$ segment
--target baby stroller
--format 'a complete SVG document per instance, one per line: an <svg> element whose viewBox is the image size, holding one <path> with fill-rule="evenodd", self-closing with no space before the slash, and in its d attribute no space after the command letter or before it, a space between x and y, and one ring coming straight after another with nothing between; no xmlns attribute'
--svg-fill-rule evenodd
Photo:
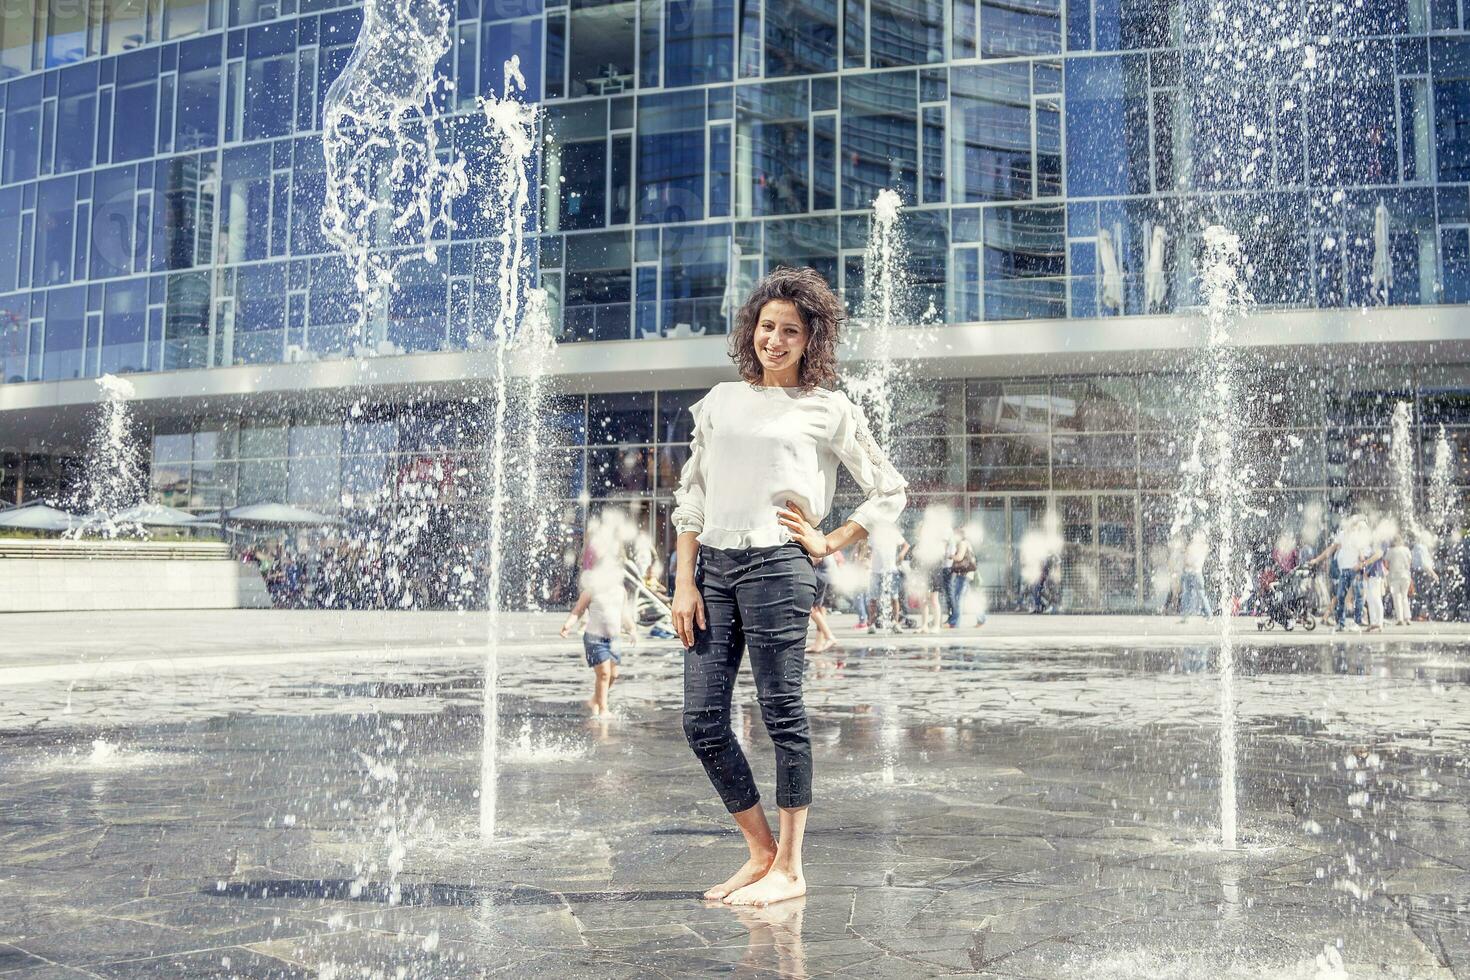
<svg viewBox="0 0 1470 980"><path fill-rule="evenodd" d="M1314 630L1317 624L1316 596L1312 580L1312 569L1300 567L1269 584L1263 599L1262 617L1257 623L1258 630L1271 630L1278 624L1285 630L1291 630L1295 624L1299 624L1309 631Z"/></svg>

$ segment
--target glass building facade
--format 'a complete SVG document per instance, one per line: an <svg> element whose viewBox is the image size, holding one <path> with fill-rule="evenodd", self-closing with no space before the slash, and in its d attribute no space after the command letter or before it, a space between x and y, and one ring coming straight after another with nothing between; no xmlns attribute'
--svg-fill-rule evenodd
<svg viewBox="0 0 1470 980"><path fill-rule="evenodd" d="M475 159L479 122L473 99L500 86L502 62L519 54L532 100L543 103L538 278L550 294L563 343L724 333L744 288L777 264L813 265L854 305L862 300L870 201L885 187L902 195L916 310L931 306L947 324L1077 319L1105 331L1111 318L1180 313L1199 306L1191 272L1203 215L1239 215L1253 298L1265 309L1413 308L1470 301L1470 34L1455 3L1394 0L1351 6L1308 0L1289 4L1247 68L1225 78L1184 0L451 0L453 47L440 68L456 85L442 99L444 137ZM348 268L322 238L322 101L358 36L362 7L336 0L38 0L29 15L0 19L0 383L10 386L94 376L345 358L356 336L356 296ZM1079 608L1139 608L1149 600L1148 553L1173 449L1150 407L1173 382L1167 377L952 379L915 392L937 406L933 431L906 431L897 452L923 495L977 515L992 542L1011 542L1035 515L1054 508L1077 558L1071 580ZM200 510L269 498L331 507L361 479L389 486L421 450L390 416L366 444L344 417L164 422L152 436L154 488L160 499ZM1313 388L1305 415L1253 421L1251 431L1307 457L1263 492L1320 497L1386 485L1351 475L1387 421L1361 427L1333 407L1401 396L1425 406L1461 381L1446 375L1356 376L1341 388ZM666 411L688 393L605 395L639 401L632 429L598 427L614 410L581 400L582 436L567 445L567 507L610 498L647 501L650 522L667 506L678 425ZM456 351L474 331L472 255L481 234L473 191L438 263L406 260L381 329L392 353ZM59 480L54 459L7 451L0 497L23 498L27 472ZM991 555L988 580L1003 605L1013 557Z"/></svg>

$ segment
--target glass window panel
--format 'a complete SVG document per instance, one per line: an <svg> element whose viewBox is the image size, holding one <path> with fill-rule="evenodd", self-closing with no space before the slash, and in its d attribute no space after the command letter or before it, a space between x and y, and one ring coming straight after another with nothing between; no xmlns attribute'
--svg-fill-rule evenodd
<svg viewBox="0 0 1470 980"><path fill-rule="evenodd" d="M969 490L977 491L1047 489L1049 485L1049 464L1048 436L1043 434L1035 436L1015 435L971 438L969 454Z"/></svg>
<svg viewBox="0 0 1470 980"><path fill-rule="evenodd" d="M570 97L614 95L636 88L636 40L637 0L607 3L594 0L575 0L571 8L568 22L570 33Z"/></svg>
<svg viewBox="0 0 1470 980"><path fill-rule="evenodd" d="M951 124L954 151L953 200L957 203L1030 198L1032 178L1030 72L1027 63L1001 66L957 67L951 71Z"/></svg>
<svg viewBox="0 0 1470 980"><path fill-rule="evenodd" d="M268 145L225 150L223 162L219 242L220 260L231 264L268 257L269 251L271 157Z"/></svg>
<svg viewBox="0 0 1470 980"><path fill-rule="evenodd" d="M794 267L810 266L820 273L830 283L836 283L838 270L838 227L836 218L805 218L767 222L765 226L765 257L768 270L782 265ZM737 296L738 300L743 302L744 296Z"/></svg>
<svg viewBox="0 0 1470 980"><path fill-rule="evenodd" d="M114 95L112 145L112 162L122 162L153 156L157 124L157 87L158 53L155 48L122 56L118 59L117 84Z"/></svg>
<svg viewBox="0 0 1470 980"><path fill-rule="evenodd" d="M982 0L980 11L980 37L982 57L994 58L1058 53L1061 49L1061 0L1029 0L1019 3L996 0ZM1086 12L1087 4L1078 4Z"/></svg>
<svg viewBox="0 0 1470 980"><path fill-rule="evenodd" d="M146 370L147 282L140 280L108 284L105 297L100 369L102 373L122 373Z"/></svg>
<svg viewBox="0 0 1470 980"><path fill-rule="evenodd" d="M984 218L985 319L1048 318L1065 316L1065 270L1064 213L1061 205L995 207L986 209Z"/></svg>
<svg viewBox="0 0 1470 980"><path fill-rule="evenodd" d="M909 492L942 492L963 490L966 482L965 440L961 438L901 438L893 443L892 461L908 481Z"/></svg>
<svg viewBox="0 0 1470 980"><path fill-rule="evenodd" d="M651 490L652 448L643 446L619 446L589 449L587 453L587 484L592 498L647 495Z"/></svg>
<svg viewBox="0 0 1470 980"><path fill-rule="evenodd" d="M74 177L66 177L41 183L37 194L32 285L37 287L70 282L73 257L75 212L75 193L76 181Z"/></svg>
<svg viewBox="0 0 1470 980"><path fill-rule="evenodd" d="M625 225L631 221L633 192L632 179L633 153L633 137L626 135L613 136L611 143L611 158L609 179L611 190L611 196L609 216L611 225Z"/></svg>
<svg viewBox="0 0 1470 980"><path fill-rule="evenodd" d="M41 0L45 5L47 34L45 42L45 67L52 67L78 62L87 56L90 16L96 8L95 3L66 3L53 0ZM24 18L28 12L26 5L7 4L4 10L4 17L8 19L19 15Z"/></svg>
<svg viewBox="0 0 1470 980"><path fill-rule="evenodd" d="M1470 181L1470 78L1446 78L1448 71L1440 69L1440 61L1436 57L1434 87L1435 131L1439 180L1444 181ZM1470 69L1461 69L1460 74L1470 74ZM1435 52L1437 56L1441 48L1436 47Z"/></svg>
<svg viewBox="0 0 1470 980"><path fill-rule="evenodd" d="M837 166L837 146L835 116L823 115L813 119L813 156L815 171L813 178L813 210L830 210L837 208L836 180Z"/></svg>
<svg viewBox="0 0 1470 980"><path fill-rule="evenodd" d="M1137 484L1137 437L1132 434L1073 434L1057 434L1053 438L1052 473L1054 489L1081 489L1134 488Z"/></svg>
<svg viewBox="0 0 1470 980"><path fill-rule="evenodd" d="M539 102L542 98L543 69L542 64L542 19L538 19L484 24L481 33L480 87L487 94L501 95L504 83L504 65L513 56L518 57L528 86L522 95L526 102Z"/></svg>
<svg viewBox="0 0 1470 980"><path fill-rule="evenodd" d="M154 270L190 268L195 264L197 237L200 231L201 220L212 221L212 196L208 196L214 174L214 157L189 155L159 162L155 171L153 266Z"/></svg>
<svg viewBox="0 0 1470 980"><path fill-rule="evenodd" d="M663 229L662 283L663 295L661 323L664 332L717 334L725 332L726 312L740 300L726 293L729 258L729 225L702 225Z"/></svg>
<svg viewBox="0 0 1470 980"><path fill-rule="evenodd" d="M1051 401L1047 383L997 382L970 381L966 386L966 417L969 432L983 434L1011 434L1020 433L1044 435L1049 432L1049 416Z"/></svg>
<svg viewBox="0 0 1470 980"><path fill-rule="evenodd" d="M243 458L239 464L238 502L242 506L256 503L281 502L286 501L287 481L287 462L283 459L251 460Z"/></svg>
<svg viewBox="0 0 1470 980"><path fill-rule="evenodd" d="M33 69L32 57L40 5L21 4L12 8L6 8L6 13L12 15L0 17L0 79L26 73Z"/></svg>
<svg viewBox="0 0 1470 980"><path fill-rule="evenodd" d="M1096 50L1132 50L1162 48L1178 43L1175 25L1181 13L1177 0L1096 0L1094 7L1096 30Z"/></svg>
<svg viewBox="0 0 1470 980"><path fill-rule="evenodd" d="M148 41L148 19L150 0L104 0L104 41L105 53L113 54L138 48Z"/></svg>
<svg viewBox="0 0 1470 980"><path fill-rule="evenodd" d="M731 143L731 128L725 124L710 127L710 162L709 217L728 217L731 209L731 182L732 178Z"/></svg>
<svg viewBox="0 0 1470 980"><path fill-rule="evenodd" d="M1101 57L1069 60L1065 74L1066 150L1066 170L1069 194L1079 197L1148 193L1149 185L1148 81L1146 63L1141 57Z"/></svg>
<svg viewBox="0 0 1470 980"><path fill-rule="evenodd" d="M641 85L646 88L658 87L660 72L660 27L663 20L663 10L661 0L642 0L641 8L640 65Z"/></svg>
<svg viewBox="0 0 1470 980"><path fill-rule="evenodd" d="M325 423L317 424L309 423L291 425L288 437L288 455L292 457L337 455L341 446L343 438L343 426L337 423Z"/></svg>
<svg viewBox="0 0 1470 980"><path fill-rule="evenodd" d="M129 166L97 172L94 177L90 235L91 246L90 266L92 278L105 278L129 273L135 264L135 205L136 167Z"/></svg>
<svg viewBox="0 0 1470 980"><path fill-rule="evenodd" d="M235 334L235 361L245 363L279 363L284 351L286 302L285 267L282 263L264 266L245 267L237 270L237 282Z"/></svg>
<svg viewBox="0 0 1470 980"><path fill-rule="evenodd" d="M41 119L40 102L40 86L12 84L8 88L8 108L4 118L4 140L0 147L0 178L7 183L32 179L36 176L39 157ZM34 89L34 98L30 97L30 89Z"/></svg>
<svg viewBox="0 0 1470 980"><path fill-rule="evenodd" d="M976 0L953 0L952 13L951 57L956 60L970 59L976 57L977 22Z"/></svg>
<svg viewBox="0 0 1470 980"><path fill-rule="evenodd" d="M564 13L554 12L546 17L547 44L545 70L545 89L547 98L564 98L566 94L566 84L565 80L567 57L567 19Z"/></svg>
<svg viewBox="0 0 1470 980"><path fill-rule="evenodd" d="M568 235L566 244L565 301L563 316L564 340L611 339L628 339L630 335L632 288L630 235L626 232Z"/></svg>
<svg viewBox="0 0 1470 980"><path fill-rule="evenodd" d="M735 55L735 17L734 0L666 0L664 27L664 85L669 88L732 81Z"/></svg>
<svg viewBox="0 0 1470 980"><path fill-rule="evenodd" d="M203 32L208 28L208 4L203 0L163 0L163 36L165 40L179 38Z"/></svg>
<svg viewBox="0 0 1470 980"><path fill-rule="evenodd" d="M208 274L200 272L172 276L168 278L164 331L163 370L206 367L209 363L210 287Z"/></svg>
<svg viewBox="0 0 1470 980"><path fill-rule="evenodd" d="M19 240L22 193L19 187L0 189L0 294L8 293L16 289L19 276L20 245ZM0 323L4 323L10 311L0 307Z"/></svg>
<svg viewBox="0 0 1470 980"><path fill-rule="evenodd" d="M593 444L643 443L653 441L653 394L645 392L589 396L587 408L588 426L588 443Z"/></svg>
<svg viewBox="0 0 1470 980"><path fill-rule="evenodd" d="M547 110L546 131L550 139L546 147L547 192L543 230L550 231L602 228L606 220L607 149L605 104L597 102L565 107L554 107Z"/></svg>
<svg viewBox="0 0 1470 980"><path fill-rule="evenodd" d="M176 125L176 149L180 151L213 146L218 142L220 102L220 46L217 38L205 38L180 45Z"/></svg>
<svg viewBox="0 0 1470 980"><path fill-rule="evenodd" d="M705 126L704 92L696 91L644 97L640 99L638 117L638 206L640 223L676 222L701 219L704 215L703 196L705 180L704 132Z"/></svg>
<svg viewBox="0 0 1470 980"><path fill-rule="evenodd" d="M844 10L843 40L844 60L844 68L861 68L867 66L867 14L865 0L843 0Z"/></svg>
<svg viewBox="0 0 1470 980"><path fill-rule="evenodd" d="M837 5L833 0L765 0L765 73L768 78L837 71L838 42Z"/></svg>
<svg viewBox="0 0 1470 980"><path fill-rule="evenodd" d="M60 172L89 168L92 164L96 137L97 101L96 97L97 69L95 63L66 70L61 74L60 93L57 106L57 128L60 135L56 142L56 170Z"/></svg>
<svg viewBox="0 0 1470 980"><path fill-rule="evenodd" d="M1053 384L1051 417L1054 431L1089 432L1128 431L1134 429L1137 423L1137 390L1135 382L1129 378L1100 378Z"/></svg>
<svg viewBox="0 0 1470 980"><path fill-rule="evenodd" d="M1395 91L1391 78L1380 84L1344 81L1312 88L1307 96L1308 146L1311 179L1314 184L1381 184L1398 182Z"/></svg>
<svg viewBox="0 0 1470 980"><path fill-rule="evenodd" d="M283 457L287 455L288 439L288 430L285 426L275 425L247 424L240 429L240 457L245 458L258 458Z"/></svg>
<svg viewBox="0 0 1470 980"><path fill-rule="evenodd" d="M154 436L150 474L153 501L167 506L188 507L190 476L190 450L191 438L188 433L158 434Z"/></svg>
<svg viewBox="0 0 1470 980"><path fill-rule="evenodd" d="M441 262L431 264L420 260L403 263L397 270L395 285L389 300L388 339L405 352L438 350L444 347L448 311L447 278L445 265Z"/></svg>
<svg viewBox="0 0 1470 980"><path fill-rule="evenodd" d="M86 291L83 286L51 291L47 294L44 351L42 370L42 380L59 380L82 377L84 373L83 360L83 342L85 331L85 309Z"/></svg>
<svg viewBox="0 0 1470 980"><path fill-rule="evenodd" d="M743 217L801 213L808 209L809 179L808 119L809 115L808 86L805 81L742 86L737 90L735 150L736 156L736 216Z"/></svg>
<svg viewBox="0 0 1470 980"><path fill-rule="evenodd" d="M842 80L843 209L866 210L881 189L895 189L906 202L916 201L918 162L917 79L914 72L889 72L875 75L847 77Z"/></svg>
<svg viewBox="0 0 1470 980"><path fill-rule="evenodd" d="M244 138L250 140L283 136L292 132L294 117L293 111L296 70L295 56L296 26L295 21L251 29L249 36L244 89Z"/></svg>
<svg viewBox="0 0 1470 980"><path fill-rule="evenodd" d="M944 0L869 0L869 37L871 66L875 68L938 63L944 61Z"/></svg>

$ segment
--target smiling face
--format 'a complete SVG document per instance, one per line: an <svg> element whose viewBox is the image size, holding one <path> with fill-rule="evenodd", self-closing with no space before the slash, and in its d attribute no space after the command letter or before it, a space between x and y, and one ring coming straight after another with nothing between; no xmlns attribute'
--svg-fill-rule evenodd
<svg viewBox="0 0 1470 980"><path fill-rule="evenodd" d="M787 300L771 300L762 307L753 333L753 343L757 357L763 369L766 383L787 386L795 383L799 375L801 358L809 340L809 331L795 304Z"/></svg>

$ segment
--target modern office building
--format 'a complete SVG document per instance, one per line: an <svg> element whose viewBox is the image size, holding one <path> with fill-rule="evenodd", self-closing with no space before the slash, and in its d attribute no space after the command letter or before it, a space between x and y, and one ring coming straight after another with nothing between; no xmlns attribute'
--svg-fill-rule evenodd
<svg viewBox="0 0 1470 980"><path fill-rule="evenodd" d="M1392 405L1410 400L1418 452L1446 429L1460 486L1470 425L1470 25L1455 4L1384 0L1348 7L1310 0L1282 5L1274 22L1242 4L1243 64L1221 65L1200 13L1169 0L452 0L446 133L472 151L474 96L499 86L503 61L515 52L544 111L538 277L551 296L562 345L554 433L559 512L571 528L607 501L636 502L651 528L663 528L696 390L730 374L723 339L742 286L776 264L811 264L858 305L872 198L885 187L902 194L917 310L931 305L942 324L901 349L918 381L904 395L894 447L918 504L946 502L985 527L982 573L997 607L1014 601L1018 540L1049 511L1060 519L1070 608L1132 610L1154 603L1181 448L1182 355L1202 340L1192 265L1204 221L1222 217L1241 234L1256 308L1237 325L1257 393L1236 425L1252 460L1262 527L1295 528L1314 503L1340 509L1387 496ZM477 428L442 424L484 371L484 353L466 342L480 314L470 260L483 224L465 219L438 263L406 262L401 288L374 323L376 357L349 357L356 333L352 279L322 237L322 97L353 49L363 8L330 0L40 0L30 16L0 17L0 494L6 503L62 494L105 372L131 374L156 499L200 511L268 499L349 511L432 482L453 502L446 525L483 508L474 491L449 492L482 446Z"/></svg>

